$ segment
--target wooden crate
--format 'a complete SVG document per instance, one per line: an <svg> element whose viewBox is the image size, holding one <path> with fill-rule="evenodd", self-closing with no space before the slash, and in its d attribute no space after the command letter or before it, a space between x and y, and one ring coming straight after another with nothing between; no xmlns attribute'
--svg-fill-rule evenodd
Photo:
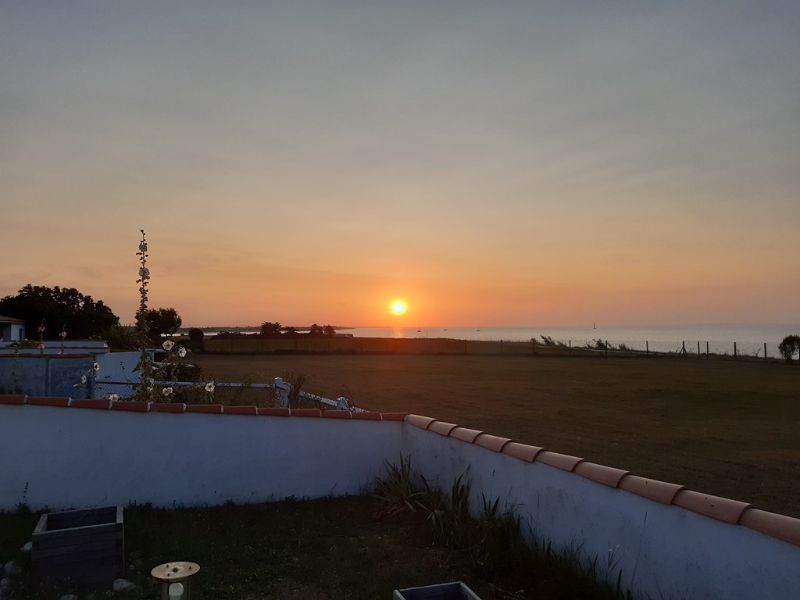
<svg viewBox="0 0 800 600"><path fill-rule="evenodd" d="M45 514L39 520L32 537L32 573L35 580L41 582L68 581L76 585L91 587L110 587L114 579L125 577L124 523L122 506L110 506L98 508Z"/></svg>

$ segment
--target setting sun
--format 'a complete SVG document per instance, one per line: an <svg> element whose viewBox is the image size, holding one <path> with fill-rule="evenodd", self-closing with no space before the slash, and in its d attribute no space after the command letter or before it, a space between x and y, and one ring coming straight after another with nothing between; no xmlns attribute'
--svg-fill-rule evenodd
<svg viewBox="0 0 800 600"><path fill-rule="evenodd" d="M407 304L404 300L400 299L394 299L389 305L389 309L392 314L398 316L402 315L406 313L408 308Z"/></svg>

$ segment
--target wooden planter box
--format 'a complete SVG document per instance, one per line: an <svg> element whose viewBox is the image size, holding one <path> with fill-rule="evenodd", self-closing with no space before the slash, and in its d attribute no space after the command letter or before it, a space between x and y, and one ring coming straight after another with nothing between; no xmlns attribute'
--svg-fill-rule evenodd
<svg viewBox="0 0 800 600"><path fill-rule="evenodd" d="M395 590L393 596L394 600L481 600L471 589L461 582L449 583L420 587L401 589L403 590Z"/></svg>
<svg viewBox="0 0 800 600"><path fill-rule="evenodd" d="M40 519L32 535L32 573L36 581L68 581L75 585L93 587L110 587L114 579L125 576L124 528L122 507L111 506L98 508L45 514Z"/></svg>

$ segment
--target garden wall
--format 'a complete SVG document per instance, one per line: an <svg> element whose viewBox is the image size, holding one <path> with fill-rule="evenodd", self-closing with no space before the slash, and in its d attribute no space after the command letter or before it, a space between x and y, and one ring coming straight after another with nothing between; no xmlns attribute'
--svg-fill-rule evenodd
<svg viewBox="0 0 800 600"><path fill-rule="evenodd" d="M80 384L81 376L91 371L92 364L95 360L92 355L85 353L54 355L38 355L30 353L16 355L10 354L0 355L0 388L9 392L20 391L27 394L56 396L76 393L75 384Z"/></svg>
<svg viewBox="0 0 800 600"><path fill-rule="evenodd" d="M656 598L750 600L755 598L800 599L800 520L750 508L748 504L689 491L680 486L634 476L622 471L465 428L424 417L410 415L403 433L403 449L410 457L415 471L446 490L460 474L467 473L471 484L471 507L480 510L483 496L490 501L500 497L502 505L518 514L526 530L557 550L578 550L586 560L597 558L598 567L614 580L621 569L623 587L633 590L637 597Z"/></svg>
<svg viewBox="0 0 800 600"><path fill-rule="evenodd" d="M613 577L621 571L623 584L641 598L735 599L768 598L776 600L800 598L800 520L751 508L747 503L702 494L669 484L426 417L388 413L224 407L216 405L153 404L0 395L0 439L3 443L0 470L0 510L11 510L22 501L35 510L151 502L158 506L215 504L345 495L365 492L384 471L384 461L397 462L401 453L411 457L415 471L446 490L462 472L471 480L473 508L480 509L482 497L501 500L537 538L559 550L575 549Z"/></svg>
<svg viewBox="0 0 800 600"><path fill-rule="evenodd" d="M356 494L364 492L384 470L384 460L396 460L400 453L402 422L320 418L289 418L252 414L224 414L144 412L81 409L57 407L0 405L0 438L3 447L0 469L0 510L12 510L22 501L35 510L75 508L109 504L152 503L159 506L221 504L227 501L250 502ZM72 401L73 406L109 406L109 401ZM157 405L182 409L184 405ZM209 404L194 408L209 409Z"/></svg>

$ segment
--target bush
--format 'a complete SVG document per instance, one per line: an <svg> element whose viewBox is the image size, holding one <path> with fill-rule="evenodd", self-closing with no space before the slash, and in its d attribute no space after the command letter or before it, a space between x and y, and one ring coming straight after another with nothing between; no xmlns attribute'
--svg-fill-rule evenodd
<svg viewBox="0 0 800 600"><path fill-rule="evenodd" d="M189 344L192 351L196 352L204 350L204 333L201 329L197 328L191 328L188 332Z"/></svg>
<svg viewBox="0 0 800 600"><path fill-rule="evenodd" d="M104 340L112 350L137 350L139 346L137 335L135 328L131 326L116 325L110 328L98 336L93 336L99 339Z"/></svg>
<svg viewBox="0 0 800 600"><path fill-rule="evenodd" d="M787 363L791 361L795 352L800 351L800 335L787 335L779 345L779 351Z"/></svg>

